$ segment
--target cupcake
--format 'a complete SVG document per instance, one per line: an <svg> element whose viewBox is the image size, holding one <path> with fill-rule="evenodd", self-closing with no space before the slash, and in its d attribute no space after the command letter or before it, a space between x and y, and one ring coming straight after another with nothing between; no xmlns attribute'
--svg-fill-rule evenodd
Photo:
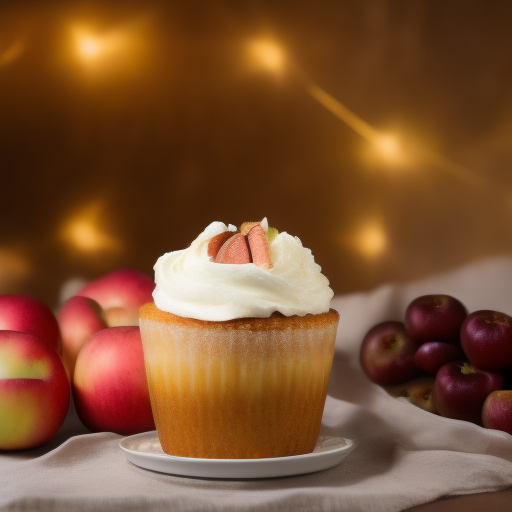
<svg viewBox="0 0 512 512"><path fill-rule="evenodd" d="M333 293L310 251L303 247L299 239L269 227L265 219L260 223L245 223L240 229L217 222L210 224L187 249L168 253L159 258L155 266L154 303L145 304L140 311L140 325L151 404L160 442L165 453L176 456L225 459L281 457L312 452L317 442L334 351L338 314L328 307Z"/></svg>

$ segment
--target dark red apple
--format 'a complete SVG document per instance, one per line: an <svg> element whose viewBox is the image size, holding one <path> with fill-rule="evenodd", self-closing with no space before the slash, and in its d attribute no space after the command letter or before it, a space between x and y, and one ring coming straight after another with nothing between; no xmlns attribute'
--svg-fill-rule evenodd
<svg viewBox="0 0 512 512"><path fill-rule="evenodd" d="M495 373L482 371L463 361L448 362L437 372L434 389L434 396L436 405L441 415L450 418L459 419L481 424L482 407L485 400L491 392L502 389L504 381L504 376Z"/></svg>
<svg viewBox="0 0 512 512"><path fill-rule="evenodd" d="M500 371L512 369L512 318L504 313L488 310L481 310L473 313L468 316L463 323L461 329L461 341L462 347L472 365L480 369L490 371Z"/></svg>
<svg viewBox="0 0 512 512"><path fill-rule="evenodd" d="M482 411L482 420L484 427L504 431L512 435L512 390L499 390L489 394L484 403Z"/></svg>
<svg viewBox="0 0 512 512"><path fill-rule="evenodd" d="M423 344L419 347L415 354L414 359L416 366L430 374L435 375L442 366L448 362L466 358L462 350L458 345L437 341L431 341Z"/></svg>
<svg viewBox="0 0 512 512"><path fill-rule="evenodd" d="M467 315L467 311L463 304L455 298L447 295L425 295L417 298L412 301L407 308L405 314L405 327L408 334L414 341L421 343L432 341L441 341L451 343L458 343L460 327Z"/></svg>
<svg viewBox="0 0 512 512"><path fill-rule="evenodd" d="M407 382L417 376L419 372L413 360L417 345L408 337L403 323L395 321L388 321L376 325L367 333L363 340L360 351L360 362L363 370L370 380L380 385L387 386L397 385Z"/></svg>

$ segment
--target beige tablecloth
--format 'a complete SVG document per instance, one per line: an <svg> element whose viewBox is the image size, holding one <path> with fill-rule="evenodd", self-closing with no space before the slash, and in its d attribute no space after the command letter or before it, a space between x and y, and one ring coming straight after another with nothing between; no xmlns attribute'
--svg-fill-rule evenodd
<svg viewBox="0 0 512 512"><path fill-rule="evenodd" d="M23 452L0 454L0 510L80 511L142 511L147 510L222 511L396 511L445 496L498 490L512 485L512 436L466 423L438 417L392 397L366 379L359 368L358 353L360 342L366 331L376 322L387 319L401 319L409 301L422 293L449 293L461 299L471 312L478 309L496 309L512 315L512 258L496 258L468 266L441 276L403 285L387 285L368 293L336 297L332 305L341 313L335 358L323 420L323 432L359 440L357 448L337 467L308 475L262 480L215 480L189 478L151 472L130 464L118 447L120 436L110 433L89 434L80 424L72 409L60 433L46 446Z"/></svg>

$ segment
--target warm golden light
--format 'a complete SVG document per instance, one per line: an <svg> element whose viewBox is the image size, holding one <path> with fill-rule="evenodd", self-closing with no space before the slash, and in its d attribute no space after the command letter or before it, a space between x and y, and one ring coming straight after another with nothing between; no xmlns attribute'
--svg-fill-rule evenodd
<svg viewBox="0 0 512 512"><path fill-rule="evenodd" d="M382 156L388 159L393 160L399 158L401 153L399 141L394 137L390 135L380 135L375 138L374 142L377 149Z"/></svg>
<svg viewBox="0 0 512 512"><path fill-rule="evenodd" d="M316 85L311 83L306 83L306 88L309 93L314 99L342 121L354 131L374 145L379 155L390 161L397 163L403 156L401 147L396 137L386 134L380 132L325 91Z"/></svg>
<svg viewBox="0 0 512 512"><path fill-rule="evenodd" d="M282 49L278 45L271 41L267 40L258 40L250 43L249 48L252 57L261 65L272 71L278 71L282 69L284 62L284 54Z"/></svg>
<svg viewBox="0 0 512 512"><path fill-rule="evenodd" d="M386 249L387 243L386 235L381 227L375 224L369 224L371 225L364 226L356 235L354 240L356 249L366 257L375 257L381 254Z"/></svg>
<svg viewBox="0 0 512 512"><path fill-rule="evenodd" d="M90 36L83 36L78 39L78 49L80 53L84 58L88 59L92 59L98 56L101 50L101 45L98 39L94 38Z"/></svg>
<svg viewBox="0 0 512 512"><path fill-rule="evenodd" d="M72 217L64 224L61 234L65 241L75 249L84 252L92 252L111 251L119 249L119 241L105 231L100 222L103 216L99 205L93 204Z"/></svg>
<svg viewBox="0 0 512 512"><path fill-rule="evenodd" d="M91 65L94 64L93 68L95 69L101 64L105 64L118 66L119 64L130 60L134 51L134 45L138 38L131 33L129 28L118 28L99 33L85 26L79 25L71 26L71 32L74 45L74 52L82 61Z"/></svg>
<svg viewBox="0 0 512 512"><path fill-rule="evenodd" d="M144 70L151 52L151 48L154 43L152 32L151 17L142 15L108 27L99 28L94 20L69 22L67 42L63 55L67 65L78 66L79 72L84 73L88 80L96 81L109 80L116 77L121 79L138 77L145 78Z"/></svg>

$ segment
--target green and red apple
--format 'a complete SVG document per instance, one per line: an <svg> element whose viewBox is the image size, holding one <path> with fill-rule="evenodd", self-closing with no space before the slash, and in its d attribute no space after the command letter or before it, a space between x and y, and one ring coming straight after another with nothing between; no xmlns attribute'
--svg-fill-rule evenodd
<svg viewBox="0 0 512 512"><path fill-rule="evenodd" d="M70 386L64 366L56 350L42 339L31 334L3 329L0 333L0 450L10 450L31 448L45 443L54 436L64 421L70 401Z"/></svg>

